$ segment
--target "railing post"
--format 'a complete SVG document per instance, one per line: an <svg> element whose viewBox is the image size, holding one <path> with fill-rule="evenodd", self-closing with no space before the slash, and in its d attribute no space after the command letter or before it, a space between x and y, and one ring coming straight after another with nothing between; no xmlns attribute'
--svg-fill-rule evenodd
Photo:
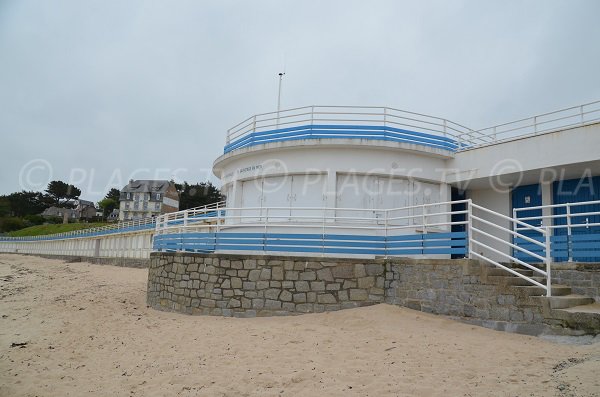
<svg viewBox="0 0 600 397"><path fill-rule="evenodd" d="M427 234L426 226L426 222L425 205L424 203L422 206L422 220L423 234Z"/></svg>
<svg viewBox="0 0 600 397"><path fill-rule="evenodd" d="M533 117L534 127L534 134L537 134L537 116L535 116Z"/></svg>
<svg viewBox="0 0 600 397"><path fill-rule="evenodd" d="M312 137L312 133L314 122L314 105L311 106L311 111L310 130L311 130L310 134Z"/></svg>
<svg viewBox="0 0 600 397"><path fill-rule="evenodd" d="M217 208L217 214L216 229L217 234L220 230L220 212ZM204 213L207 214L207 213L206 209ZM187 211L186 212L187 214Z"/></svg>
<svg viewBox="0 0 600 397"><path fill-rule="evenodd" d="M256 132L256 115L254 115L253 118L252 131L255 132Z"/></svg>
<svg viewBox="0 0 600 397"><path fill-rule="evenodd" d="M571 217L571 212L570 203L567 203L566 209L567 225L567 244L568 258L568 262L572 262L573 260L572 238Z"/></svg>
<svg viewBox="0 0 600 397"><path fill-rule="evenodd" d="M266 243L268 227L269 207L266 207L265 210L264 232L263 239L263 251L265 254L266 250Z"/></svg>
<svg viewBox="0 0 600 397"><path fill-rule="evenodd" d="M472 239L473 241L473 235L472 228L473 224L472 219L472 200L468 198L467 204L467 208L468 224L467 222L468 229L467 234L468 232L468 258L471 259L473 258L472 254L473 246Z"/></svg>
<svg viewBox="0 0 600 397"><path fill-rule="evenodd" d="M384 222L384 248L385 252L384 256L387 260L388 256L388 217L389 209L385 209L384 211L385 215Z"/></svg>
<svg viewBox="0 0 600 397"><path fill-rule="evenodd" d="M447 137L447 121L445 118L443 121L443 133L444 137Z"/></svg>
<svg viewBox="0 0 600 397"><path fill-rule="evenodd" d="M327 208L323 210L322 225L322 256L324 256L325 252L325 228L326 218ZM335 223L335 219L334 217L334 221Z"/></svg>
<svg viewBox="0 0 600 397"><path fill-rule="evenodd" d="M547 226L543 229L545 229L545 239L546 265L546 269L547 277L546 284L547 292L546 296L548 297L552 296L551 285L551 265L552 261L551 244L550 228Z"/></svg>
<svg viewBox="0 0 600 397"><path fill-rule="evenodd" d="M387 125L387 109L385 106L383 109L383 126L386 127Z"/></svg>
<svg viewBox="0 0 600 397"><path fill-rule="evenodd" d="M581 123L583 126L584 122L584 116L583 105L581 105L580 108L580 117Z"/></svg>

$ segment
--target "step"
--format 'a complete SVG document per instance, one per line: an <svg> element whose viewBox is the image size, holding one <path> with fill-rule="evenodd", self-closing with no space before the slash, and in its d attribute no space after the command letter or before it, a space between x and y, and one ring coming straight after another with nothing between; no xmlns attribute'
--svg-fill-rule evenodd
<svg viewBox="0 0 600 397"><path fill-rule="evenodd" d="M595 335L600 334L600 303L594 303L586 305L581 305L563 309L551 310L552 317L564 322L569 328L581 329L590 334L594 334Z"/></svg>
<svg viewBox="0 0 600 397"><path fill-rule="evenodd" d="M551 309L564 309L575 308L581 306L587 306L594 303L594 299L586 296L574 294L568 294L570 295L558 296L553 296L547 298Z"/></svg>
<svg viewBox="0 0 600 397"><path fill-rule="evenodd" d="M532 285L532 283L524 279L517 276L510 275L506 275L510 273L505 272L505 275L500 276L499 275L489 276L487 277L487 281L494 284L501 285L526 286ZM536 276L527 276L530 278L545 285L546 281L546 277Z"/></svg>
<svg viewBox="0 0 600 397"><path fill-rule="evenodd" d="M587 304L584 304L567 308L560 310L572 313L584 313L599 314L600 316L600 303L591 303ZM589 299L593 300L594 299L588 298Z"/></svg>
<svg viewBox="0 0 600 397"><path fill-rule="evenodd" d="M487 271L487 275L490 276L502 276L511 275L511 273L501 268L495 267L490 267ZM529 276L533 276L533 270L521 268L510 269L516 272L529 277ZM540 274L538 273L536 272L536 274Z"/></svg>
<svg viewBox="0 0 600 397"><path fill-rule="evenodd" d="M525 294L531 296L545 296L547 291L543 288L538 286L533 286L512 286L516 289L523 292ZM551 296L562 296L571 294L572 290L569 286L554 284L556 285L552 285L551 292Z"/></svg>

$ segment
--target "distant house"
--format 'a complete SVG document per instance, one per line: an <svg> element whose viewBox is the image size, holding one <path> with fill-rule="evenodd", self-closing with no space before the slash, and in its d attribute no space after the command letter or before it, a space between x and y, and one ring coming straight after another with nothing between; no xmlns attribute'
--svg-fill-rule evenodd
<svg viewBox="0 0 600 397"><path fill-rule="evenodd" d="M119 209L113 209L113 211L108 215L106 220L109 222L114 222L119 220Z"/></svg>
<svg viewBox="0 0 600 397"><path fill-rule="evenodd" d="M41 215L46 218L60 217L60 218L64 219L65 213L68 220L74 221L79 219L79 215L76 209L69 208L65 208L52 206L44 210Z"/></svg>
<svg viewBox="0 0 600 397"><path fill-rule="evenodd" d="M79 199L80 200L75 200L75 209L77 212L79 219L90 219L97 215L96 214L97 210L93 202Z"/></svg>
<svg viewBox="0 0 600 397"><path fill-rule="evenodd" d="M74 202L75 208L66 208L53 206L48 208L43 211L41 215L46 218L59 217L64 219L66 215L68 220L72 221L79 220L88 220L93 218L96 214L96 208L93 202L85 200L75 200Z"/></svg>
<svg viewBox="0 0 600 397"><path fill-rule="evenodd" d="M147 218L170 212L178 211L179 207L179 196L174 184L166 180L130 180L129 184L121 190L119 212L119 220L129 220Z"/></svg>

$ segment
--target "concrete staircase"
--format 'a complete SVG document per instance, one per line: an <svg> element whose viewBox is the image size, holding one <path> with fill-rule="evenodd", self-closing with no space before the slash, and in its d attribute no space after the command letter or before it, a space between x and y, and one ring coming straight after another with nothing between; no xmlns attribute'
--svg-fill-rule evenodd
<svg viewBox="0 0 600 397"><path fill-rule="evenodd" d="M572 288L566 285L553 284L551 297L545 297L545 289L531 284L526 280L513 275L500 268L491 267L487 264L482 264L485 283L496 285L507 292L517 296L517 305L538 306L543 317L542 322L555 330L559 329L563 333L575 335L586 334L600 334L600 303L596 303L593 298L572 293ZM535 276L533 270L518 268L514 267L514 270L543 284L547 283L545 277ZM504 265L511 266L509 263Z"/></svg>

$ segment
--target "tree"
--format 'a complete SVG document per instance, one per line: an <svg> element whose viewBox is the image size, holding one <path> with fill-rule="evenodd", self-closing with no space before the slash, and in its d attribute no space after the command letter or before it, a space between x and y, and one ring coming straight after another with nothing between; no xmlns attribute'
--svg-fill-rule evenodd
<svg viewBox="0 0 600 397"><path fill-rule="evenodd" d="M103 217L106 218L114 209L118 207L118 201L117 201L112 198L104 198L104 199L98 202L98 204L102 209L103 213Z"/></svg>
<svg viewBox="0 0 600 397"><path fill-rule="evenodd" d="M107 194L105 195L105 199L111 199L115 201L117 203L119 203L120 199L120 190L115 188L111 188Z"/></svg>
<svg viewBox="0 0 600 397"><path fill-rule="evenodd" d="M0 217L2 217L6 216L10 214L11 210L10 202L7 197L7 196L2 195L4 196L0 196Z"/></svg>
<svg viewBox="0 0 600 397"><path fill-rule="evenodd" d="M34 215L39 214L52 205L52 199L45 195L39 192L30 191L14 192L7 196L1 196L0 201L9 203L9 214L18 217L23 217L29 215Z"/></svg>
<svg viewBox="0 0 600 397"><path fill-rule="evenodd" d="M81 190L74 186L66 183L62 181L51 181L48 185L46 191L49 197L54 201L54 205L58 207L72 208L73 206L70 200L74 200L78 199L81 194Z"/></svg>
<svg viewBox="0 0 600 397"><path fill-rule="evenodd" d="M206 205L220 201L224 198L220 193L219 189L214 186L211 182L207 182L190 185L185 181L182 185L176 186L179 192L179 209L182 210Z"/></svg>

